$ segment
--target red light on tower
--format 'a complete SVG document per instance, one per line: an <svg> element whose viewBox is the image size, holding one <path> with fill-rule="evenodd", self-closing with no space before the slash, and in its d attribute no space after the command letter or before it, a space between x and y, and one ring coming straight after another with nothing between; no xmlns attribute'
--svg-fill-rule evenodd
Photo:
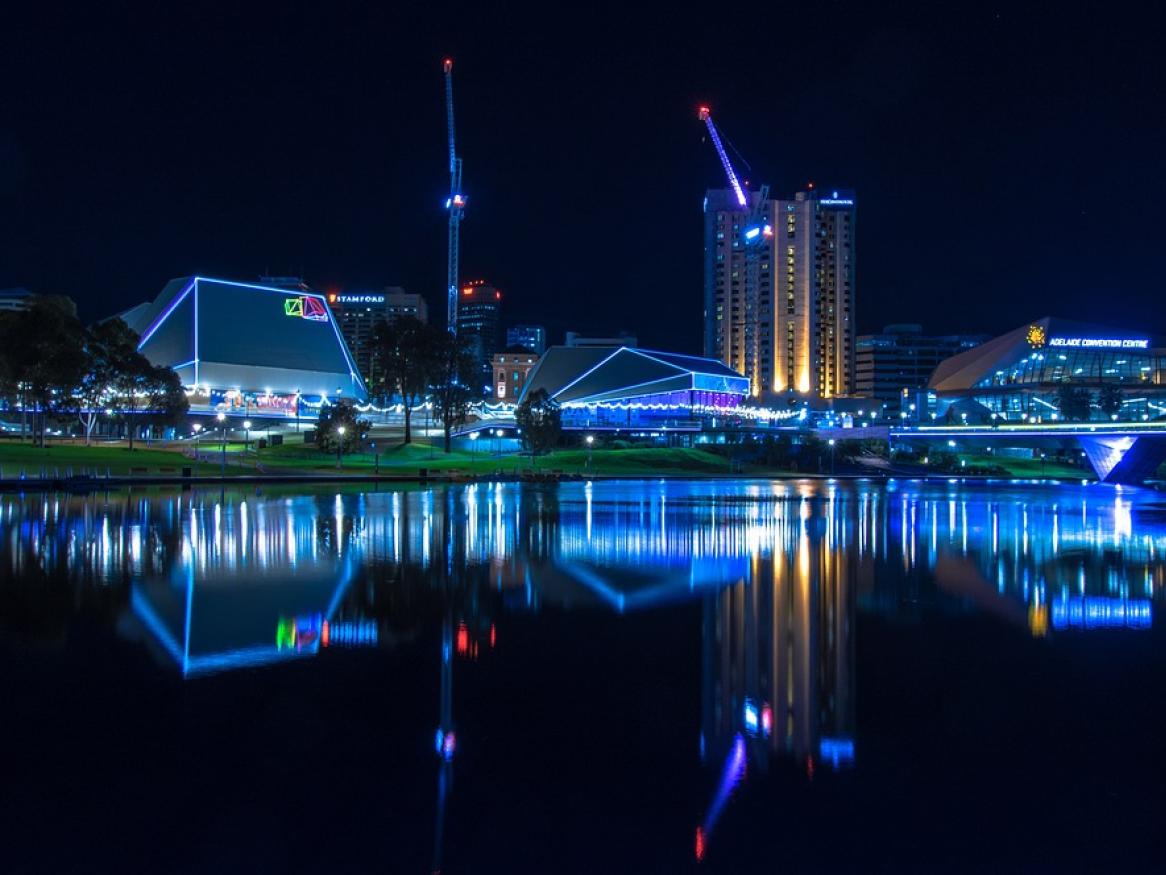
<svg viewBox="0 0 1166 875"><path fill-rule="evenodd" d="M710 115L710 110L708 106L701 105L698 110L698 118L702 121L706 121Z"/></svg>
<svg viewBox="0 0 1166 875"><path fill-rule="evenodd" d="M695 847L695 856L697 861L702 861L705 854L705 839L703 829L698 826L696 830Z"/></svg>
<svg viewBox="0 0 1166 875"><path fill-rule="evenodd" d="M496 290L495 295L496 300L500 300L501 296L500 292Z"/></svg>
<svg viewBox="0 0 1166 875"><path fill-rule="evenodd" d="M469 646L468 631L467 626L463 623L458 626L456 637L456 650L459 655L466 655Z"/></svg>
<svg viewBox="0 0 1166 875"><path fill-rule="evenodd" d="M453 65L453 59L446 57L443 62L443 68L444 72L448 74L451 70Z"/></svg>

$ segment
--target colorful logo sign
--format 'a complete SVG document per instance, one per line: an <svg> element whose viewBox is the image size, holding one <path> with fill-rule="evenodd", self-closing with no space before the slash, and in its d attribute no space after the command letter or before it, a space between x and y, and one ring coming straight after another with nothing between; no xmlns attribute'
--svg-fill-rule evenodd
<svg viewBox="0 0 1166 875"><path fill-rule="evenodd" d="M290 317L297 317L313 321L327 322L328 318L327 312L323 302L318 298L307 295L284 299L284 315Z"/></svg>
<svg viewBox="0 0 1166 875"><path fill-rule="evenodd" d="M1046 341L1046 333L1044 327L1039 325L1033 324L1028 329L1026 335L1026 339L1031 348L1038 348L1043 347Z"/></svg>
<svg viewBox="0 0 1166 875"><path fill-rule="evenodd" d="M1049 341L1049 346L1054 347L1085 348L1136 349L1147 349L1149 345L1149 339L1114 338L1085 338L1063 337L1052 337Z"/></svg>

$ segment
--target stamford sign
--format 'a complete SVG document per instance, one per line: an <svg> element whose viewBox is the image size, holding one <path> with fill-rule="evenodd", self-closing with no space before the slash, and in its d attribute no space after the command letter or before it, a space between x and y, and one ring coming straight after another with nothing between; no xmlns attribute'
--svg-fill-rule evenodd
<svg viewBox="0 0 1166 875"><path fill-rule="evenodd" d="M1149 339L1092 338L1086 337L1059 337L1055 336L1048 339L1048 346L1053 347L1080 348L1145 349L1149 347Z"/></svg>

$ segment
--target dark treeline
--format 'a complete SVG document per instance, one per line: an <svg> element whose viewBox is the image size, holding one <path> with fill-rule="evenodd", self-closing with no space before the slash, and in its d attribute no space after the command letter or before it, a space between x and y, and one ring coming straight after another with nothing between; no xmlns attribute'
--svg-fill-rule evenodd
<svg viewBox="0 0 1166 875"><path fill-rule="evenodd" d="M445 452L450 452L452 429L466 421L471 403L481 400L480 379L476 362L464 337L458 337L438 327L427 325L412 317L402 317L392 322L383 321L378 325L374 338L374 375L370 389L384 401L394 398L400 399L404 409L404 443L412 442L412 408L426 400L432 401L435 417L443 423Z"/></svg>
<svg viewBox="0 0 1166 875"><path fill-rule="evenodd" d="M27 309L0 313L0 400L10 416L19 412L22 440L27 432L42 447L53 424L68 433L83 433L87 443L104 416L107 422L102 430L127 438L131 446L141 431L176 423L190 407L178 374L168 367L155 366L137 350L138 336L120 319L108 320L86 327L78 320L74 303L64 296L37 296Z"/></svg>

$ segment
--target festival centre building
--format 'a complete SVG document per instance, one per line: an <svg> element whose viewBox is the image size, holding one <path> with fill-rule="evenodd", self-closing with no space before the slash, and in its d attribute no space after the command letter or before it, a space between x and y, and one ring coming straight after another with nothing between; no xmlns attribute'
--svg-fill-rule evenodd
<svg viewBox="0 0 1166 875"><path fill-rule="evenodd" d="M1161 340L1147 334L1047 317L1025 325L946 360L935 369L927 388L935 397L937 415L942 416L954 405L973 403L977 412L1006 421L1054 421L1068 418L1061 409L1066 386L1088 393L1089 419L1152 420L1166 414L1166 349ZM1101 402L1104 393L1120 412L1106 413Z"/></svg>
<svg viewBox="0 0 1166 875"><path fill-rule="evenodd" d="M541 388L560 405L564 428L669 428L698 427L700 418L732 412L749 393L749 379L714 359L624 347L553 347L548 349L528 376L520 401Z"/></svg>
<svg viewBox="0 0 1166 875"><path fill-rule="evenodd" d="M291 290L195 276L171 280L154 301L141 304L119 315L140 336L139 349L152 363L173 368L191 393L192 409L246 410L250 414L298 415L303 407L316 408L324 401L348 398L363 402L368 394L324 295L298 289Z"/></svg>

